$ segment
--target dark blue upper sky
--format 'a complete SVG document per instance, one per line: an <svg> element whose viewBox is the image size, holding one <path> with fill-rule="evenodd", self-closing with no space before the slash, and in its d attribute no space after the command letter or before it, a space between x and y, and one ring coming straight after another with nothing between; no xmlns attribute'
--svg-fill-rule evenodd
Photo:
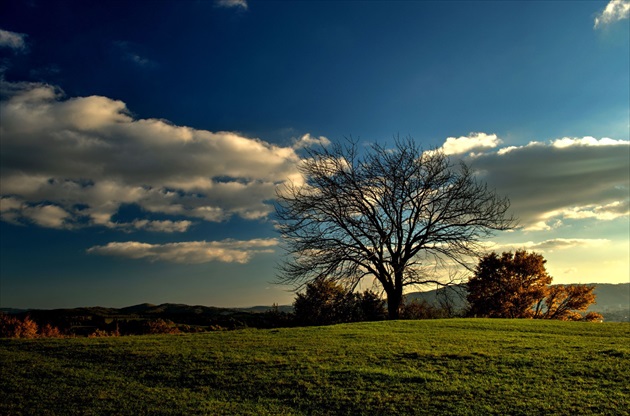
<svg viewBox="0 0 630 416"><path fill-rule="evenodd" d="M352 136L366 143L411 135L427 148L438 147L467 159L493 187L509 193L524 227L494 240L498 247L525 247L544 252L556 281L628 281L628 225L630 54L628 0L521 2L449 1L349 2L224 0L220 1L3 1L0 6L0 74L2 78L2 220L0 224L0 306L37 307L173 302L212 304L222 306L291 301L293 295L271 282L281 253L270 215L274 185L293 176L301 146ZM595 263L608 264L599 275Z"/></svg>

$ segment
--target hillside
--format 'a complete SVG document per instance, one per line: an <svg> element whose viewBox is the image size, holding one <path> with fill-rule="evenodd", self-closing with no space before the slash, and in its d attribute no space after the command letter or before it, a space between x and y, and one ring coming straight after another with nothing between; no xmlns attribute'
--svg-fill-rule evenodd
<svg viewBox="0 0 630 416"><path fill-rule="evenodd" d="M40 326L48 324L58 328L65 334L88 335L98 330L109 332L118 332L122 335L141 334L147 331L148 321L164 320L171 326L176 326L181 330L188 332L204 331L210 329L234 329L247 327L270 328L283 324L284 311L288 308L278 308L274 310L270 307L258 307L250 309L234 309L211 307L198 305L172 304L168 303L157 305L145 303L122 308L86 307L67 309L39 310L6 310L7 313L12 313L21 318L28 316Z"/></svg>
<svg viewBox="0 0 630 416"><path fill-rule="evenodd" d="M630 309L630 283L626 283L622 284L596 284L595 292L596 296L596 304L591 306L590 310L603 312L621 310L626 309Z"/></svg>
<svg viewBox="0 0 630 416"><path fill-rule="evenodd" d="M67 309L41 310L20 310L5 308L0 311L24 316L28 315L40 324L49 323L69 332L85 336L97 328L112 330L117 326L128 333L137 333L141 322L146 320L165 319L179 324L206 328L212 326L230 329L249 327L267 328L279 326L278 321L269 316L272 306L258 306L247 308L221 308L198 305L173 304L169 303L157 305L145 303L122 308L86 307ZM597 303L588 310L601 313L607 322L628 322L630 318L630 283L623 284L597 284L595 291ZM446 295L456 311L465 308L466 292L462 285L444 289L407 293L406 298L407 302L423 300L433 305L439 305ZM275 312L286 314L292 312L292 306L284 305L276 308Z"/></svg>
<svg viewBox="0 0 630 416"><path fill-rule="evenodd" d="M630 378L630 324L488 319L449 319L349 324L321 327L226 331L198 334L131 337L16 340L0 340L0 357L4 373L0 380L0 414L182 415L397 415L429 414L434 415L519 415L626 414L630 406L627 383Z"/></svg>

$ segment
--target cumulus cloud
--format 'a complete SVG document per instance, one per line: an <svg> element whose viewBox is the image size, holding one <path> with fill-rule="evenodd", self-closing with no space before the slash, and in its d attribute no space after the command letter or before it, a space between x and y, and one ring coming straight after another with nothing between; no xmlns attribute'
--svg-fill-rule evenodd
<svg viewBox="0 0 630 416"><path fill-rule="evenodd" d="M442 151L447 155L456 155L465 154L476 150L493 148L499 145L501 141L496 134L489 134L478 132L476 133L471 133L467 136L461 136L457 138L453 137L448 137L443 145L438 150Z"/></svg>
<svg viewBox="0 0 630 416"><path fill-rule="evenodd" d="M12 49L17 51L21 51L26 49L26 43L25 41L26 35L24 34L8 31L0 29L0 47L4 47Z"/></svg>
<svg viewBox="0 0 630 416"><path fill-rule="evenodd" d="M603 11L595 17L594 27L597 28L625 19L627 19L630 15L630 0L611 0L607 5Z"/></svg>
<svg viewBox="0 0 630 416"><path fill-rule="evenodd" d="M64 98L61 91L49 85L34 83L2 83L3 100L0 104L2 113L0 185L3 201L2 220L31 223L54 228L70 228L89 225L134 229L160 230L172 232L185 230L193 223L188 220L223 221L235 215L245 219L263 219L273 210L269 201L274 198L276 185L288 179L301 181L296 168L299 157L293 147L282 147L230 132L213 132L175 125L160 119L134 119L123 102L100 96ZM132 204L149 215L165 215L188 218L174 218L172 222L146 221L120 225L111 220L123 204ZM316 139L306 135L302 143L322 142L324 138Z"/></svg>
<svg viewBox="0 0 630 416"><path fill-rule="evenodd" d="M501 194L509 197L512 204L512 212L519 217L522 226L527 230L548 230L559 227L566 220L586 219L611 220L629 215L628 207L630 180L628 176L630 141L601 138L586 137L582 138L563 138L546 143L532 142L527 145L502 148L465 158L482 179Z"/></svg>
<svg viewBox="0 0 630 416"><path fill-rule="evenodd" d="M244 10L248 10L248 4L246 0L216 0L215 4L219 7L228 8L240 8Z"/></svg>
<svg viewBox="0 0 630 416"><path fill-rule="evenodd" d="M88 249L87 253L135 259L145 259L151 261L161 261L184 264L197 264L215 261L230 263L239 263L243 264L249 262L253 255L257 254L274 252L274 247L278 245L277 239L257 239L242 241L228 239L221 241L205 241L183 242L163 244L151 244L132 241L126 242L112 242L102 246L95 246Z"/></svg>

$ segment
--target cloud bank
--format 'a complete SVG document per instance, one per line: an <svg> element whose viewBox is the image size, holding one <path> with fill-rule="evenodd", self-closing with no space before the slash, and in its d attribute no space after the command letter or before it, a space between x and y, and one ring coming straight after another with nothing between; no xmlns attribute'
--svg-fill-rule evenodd
<svg viewBox="0 0 630 416"><path fill-rule="evenodd" d="M100 96L80 97L65 99L59 90L49 85L34 83L10 83L2 81L3 100L0 104L2 123L0 127L2 149L0 175L0 216L5 221L55 228L72 228L92 226L174 232L184 231L196 220L219 222L234 216L252 220L265 218L273 209L269 202L274 198L276 185L288 179L301 180L296 168L299 157L293 147L282 147L230 132L213 132L175 125L161 119L134 119L123 102ZM121 206L130 204L136 206L149 215L169 216L168 220L117 223L113 218ZM323 142L328 139L304 136L299 143Z"/></svg>
<svg viewBox="0 0 630 416"><path fill-rule="evenodd" d="M271 211L277 185L287 180L302 181L297 166L300 158L297 152L303 147L330 144L327 138L304 135L285 148L232 132L215 132L174 125L162 119L134 119L123 102L100 96L66 98L53 86L37 83L10 83L3 80L0 85L2 122L0 126L2 151L0 155L0 218L7 222L62 229L101 226L129 231L185 232L197 221L221 222L235 216L248 220L265 219ZM501 147L502 141L496 134L478 132L465 136L447 138L440 149L451 156L463 158L489 186L511 199L513 212L525 230L551 230L569 220L611 220L629 216L630 167L630 141L588 137L565 137L545 143L533 141L526 145ZM117 220L120 207L133 205L143 213L142 218Z"/></svg>
<svg viewBox="0 0 630 416"><path fill-rule="evenodd" d="M630 14L630 0L611 0L604 9L595 19L594 27L597 28L625 19L629 18Z"/></svg>
<svg viewBox="0 0 630 416"><path fill-rule="evenodd" d="M226 240L209 242L205 241L183 242L163 244L150 244L133 241L125 242L112 242L102 246L95 246L87 250L87 253L135 259L145 259L151 261L160 261L184 264L197 264L215 261L230 263L238 263L243 264L249 262L253 255L263 253L274 253L274 248L279 242L275 239L254 239L248 241Z"/></svg>
<svg viewBox="0 0 630 416"><path fill-rule="evenodd" d="M565 137L547 143L533 142L523 146L495 147L482 153L464 154L475 148L497 146L501 141L494 135L477 133L454 140L448 139L442 149L452 155L459 155L470 164L480 178L485 181L500 194L509 196L512 204L511 208L525 230L548 230L562 225L563 221L585 219L611 220L629 216L630 177L628 173L630 168L630 141L588 137L576 138Z"/></svg>

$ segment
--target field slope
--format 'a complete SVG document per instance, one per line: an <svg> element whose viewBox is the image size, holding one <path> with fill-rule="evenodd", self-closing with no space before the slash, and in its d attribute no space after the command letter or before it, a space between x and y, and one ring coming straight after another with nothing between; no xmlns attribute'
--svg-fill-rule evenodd
<svg viewBox="0 0 630 416"><path fill-rule="evenodd" d="M132 415L346 414L350 415L439 414L457 415L502 414L520 415L559 414L628 414L630 407L630 324L516 320L454 319L450 320L403 321L353 324L322 327L265 330L246 330L200 334L128 337L19 340L0 340L0 414L15 415L107 415L111 414Z"/></svg>

